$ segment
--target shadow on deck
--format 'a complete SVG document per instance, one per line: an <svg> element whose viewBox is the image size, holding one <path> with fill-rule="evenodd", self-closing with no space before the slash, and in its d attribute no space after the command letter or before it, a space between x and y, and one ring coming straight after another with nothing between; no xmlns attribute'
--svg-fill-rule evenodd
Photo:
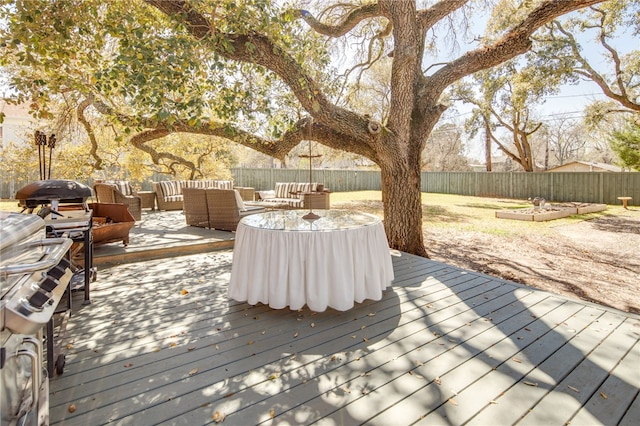
<svg viewBox="0 0 640 426"><path fill-rule="evenodd" d="M71 316L64 344L68 349L66 372L51 380L51 423L68 425L129 424L214 424L224 420L224 425L287 424L353 425L458 424L637 424L640 417L640 316L532 289L518 284L403 253L393 253L395 279L380 301L364 301L347 312L276 309L233 301L227 297L233 252L223 250L101 268L92 289L92 304L79 306ZM161 230L152 239L183 240L178 231ZM126 250L134 252L135 242Z"/></svg>
<svg viewBox="0 0 640 426"><path fill-rule="evenodd" d="M105 266L178 256L201 253L233 248L235 234L231 232L200 228L187 225L182 211L161 212L157 211L143 211L142 220L137 222L129 234L130 239L128 247L121 243L110 243L94 247L94 266Z"/></svg>

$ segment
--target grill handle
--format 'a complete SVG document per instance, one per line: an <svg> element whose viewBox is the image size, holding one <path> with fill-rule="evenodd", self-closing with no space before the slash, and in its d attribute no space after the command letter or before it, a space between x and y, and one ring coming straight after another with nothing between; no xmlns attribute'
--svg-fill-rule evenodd
<svg viewBox="0 0 640 426"><path fill-rule="evenodd" d="M39 388L41 380L41 368L39 364L38 354L32 350L26 349L21 349L17 351L17 357L24 356L31 358L31 367L32 373L31 380L32 402L31 406L28 411L32 411L38 406L39 394Z"/></svg>
<svg viewBox="0 0 640 426"><path fill-rule="evenodd" d="M42 240L36 241L30 244L31 247L42 246L53 246L53 249L45 254L44 258L37 262L28 264L8 265L0 267L0 277L4 278L11 275L30 273L34 273L40 271L46 271L54 267L69 249L73 242L71 239L65 238L49 238Z"/></svg>

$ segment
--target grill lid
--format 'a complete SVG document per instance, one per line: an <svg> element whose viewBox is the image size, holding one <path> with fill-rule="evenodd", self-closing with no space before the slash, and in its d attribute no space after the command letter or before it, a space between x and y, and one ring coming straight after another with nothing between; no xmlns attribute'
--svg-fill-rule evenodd
<svg viewBox="0 0 640 426"><path fill-rule="evenodd" d="M84 203L92 194L91 188L78 182L69 180L40 180L27 185L16 192L16 198L21 206L31 208L44 204L49 204L54 200L63 203Z"/></svg>
<svg viewBox="0 0 640 426"><path fill-rule="evenodd" d="M45 222L38 215L27 215L16 213L0 212L0 253L28 239L34 234L41 233L44 237L44 232ZM4 261L5 256L0 256L0 262Z"/></svg>

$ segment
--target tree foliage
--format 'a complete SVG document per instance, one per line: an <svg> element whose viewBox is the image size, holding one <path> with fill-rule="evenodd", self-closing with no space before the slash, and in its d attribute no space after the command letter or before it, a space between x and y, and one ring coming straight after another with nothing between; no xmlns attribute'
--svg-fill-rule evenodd
<svg viewBox="0 0 640 426"><path fill-rule="evenodd" d="M640 125L636 122L629 122L624 128L618 131L614 132L611 141L611 145L614 151L617 153L621 160L623 167L627 167L640 172Z"/></svg>
<svg viewBox="0 0 640 426"><path fill-rule="evenodd" d="M390 247L426 256L421 228L420 159L429 136L447 107L444 91L462 78L511 60L531 49L533 34L544 25L565 14L602 1L596 0L501 2L513 6L515 12L488 37L480 40L461 39L454 42L469 45L463 52L453 49L444 63L437 59L436 28L451 29L449 36L456 38L455 25L465 24L479 3L464 0L426 1L318 2L313 9L288 8L283 2L264 0L111 0L16 0L1 7L6 25L0 32L3 61L14 69L14 83L23 98L35 103L39 114L46 115L48 102L58 94L74 92L78 101L122 127L124 137L132 145L171 161L171 153L154 152L149 143L172 133L187 133L225 138L279 159L304 140L314 140L326 146L368 158L381 168L385 222ZM388 79L388 113L383 117L355 107L352 85L379 61L390 60ZM329 49L338 39L343 46L362 47L362 54L352 55L345 49L346 65L336 62ZM371 94L372 104L381 99L382 94Z"/></svg>
<svg viewBox="0 0 640 426"><path fill-rule="evenodd" d="M458 85L455 94L463 101L474 105L471 118L467 120L467 127L473 135L480 130L484 131L488 138L492 142L508 157L521 166L524 171L531 172L535 170L534 150L532 149L531 136L539 130L542 124L533 118L530 105L538 100L542 95L540 87L541 83L536 83L523 76L518 70L514 60L492 69L480 72L473 76L471 84ZM507 136L502 137L497 130L502 130ZM489 144L486 149L490 151Z"/></svg>

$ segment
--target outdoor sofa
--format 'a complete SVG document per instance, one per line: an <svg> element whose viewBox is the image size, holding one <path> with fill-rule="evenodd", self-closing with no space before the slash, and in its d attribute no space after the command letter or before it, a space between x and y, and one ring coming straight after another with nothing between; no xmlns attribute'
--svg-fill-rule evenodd
<svg viewBox="0 0 640 426"><path fill-rule="evenodd" d="M324 189L324 184L320 183L276 182L274 190L262 191L256 191L256 204L269 208L271 206L284 206L294 209L307 209L311 208L320 209L330 209L329 191Z"/></svg>
<svg viewBox="0 0 640 426"><path fill-rule="evenodd" d="M204 189L208 188L229 189L233 189L233 182L229 180L177 180L175 181L165 181L153 182L154 190L156 194L156 199L159 210L183 210L183 188L195 188Z"/></svg>

